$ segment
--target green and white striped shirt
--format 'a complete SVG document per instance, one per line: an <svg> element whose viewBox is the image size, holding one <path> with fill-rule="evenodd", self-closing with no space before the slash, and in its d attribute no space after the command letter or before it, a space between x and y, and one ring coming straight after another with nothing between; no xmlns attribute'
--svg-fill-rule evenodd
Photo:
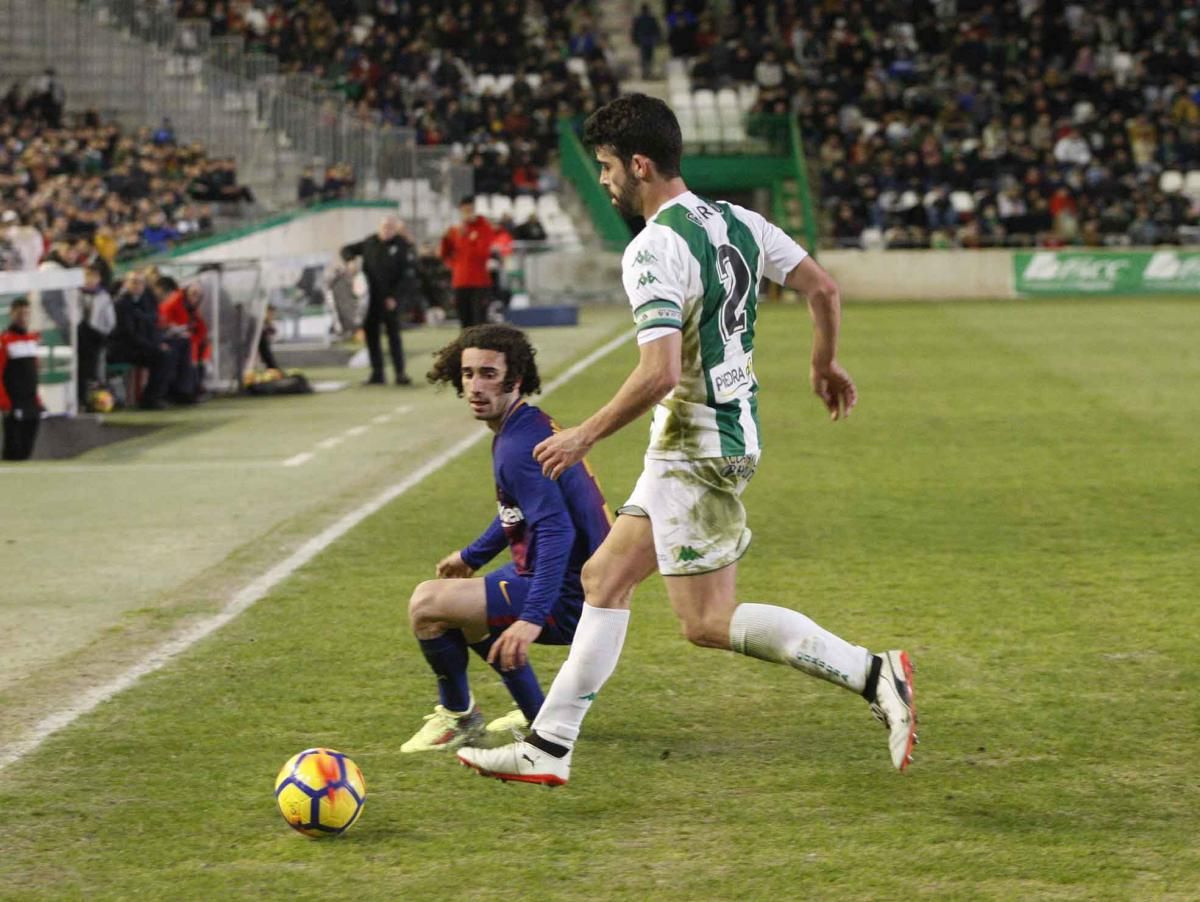
<svg viewBox="0 0 1200 902"><path fill-rule="evenodd" d="M753 357L758 288L763 275L780 284L808 253L777 227L753 211L725 202L710 202L687 191L663 205L628 246L623 256L623 283L633 309L639 344L661 338L672 330L682 330L682 363L680 383L655 408L647 457L667 459L690 459L759 454L761 447Z"/></svg>

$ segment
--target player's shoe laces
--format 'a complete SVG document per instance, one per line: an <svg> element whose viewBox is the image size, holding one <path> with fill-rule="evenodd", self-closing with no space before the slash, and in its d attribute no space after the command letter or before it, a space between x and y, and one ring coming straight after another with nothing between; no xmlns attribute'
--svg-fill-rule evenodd
<svg viewBox="0 0 1200 902"><path fill-rule="evenodd" d="M520 709L514 709L506 714L487 723L485 731L489 734L500 734L511 735L516 742L523 739L529 727L529 722Z"/></svg>
<svg viewBox="0 0 1200 902"><path fill-rule="evenodd" d="M425 716L425 724L416 734L401 746L401 752L406 753L454 749L482 738L484 734L484 720L482 714L474 706L467 712L459 714L450 711L440 704L435 706L434 713Z"/></svg>
<svg viewBox="0 0 1200 902"><path fill-rule="evenodd" d="M571 752L560 758L550 754L525 741L521 741L495 748L462 747L456 756L463 765L473 769L482 776L491 777L499 780L541 784L551 787L565 785L569 778Z"/></svg>
<svg viewBox="0 0 1200 902"><path fill-rule="evenodd" d="M906 651L900 650L891 650L880 655L880 666L874 689L874 699L870 705L872 713L889 729L889 746L892 763L902 773L912 761L913 748L917 741L917 714L914 701L913 680L913 667Z"/></svg>

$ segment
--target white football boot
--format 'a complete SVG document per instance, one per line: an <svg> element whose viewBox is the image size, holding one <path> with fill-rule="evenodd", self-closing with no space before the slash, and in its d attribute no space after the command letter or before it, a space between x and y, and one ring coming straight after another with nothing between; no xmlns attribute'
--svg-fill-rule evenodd
<svg viewBox="0 0 1200 902"><path fill-rule="evenodd" d="M918 724L914 698L913 679L914 670L907 652L900 650L890 650L880 655L881 665L875 687L875 700L870 705L872 713L889 729L889 747L892 763L898 771L903 772L912 761L913 749L918 740L917 731Z"/></svg>
<svg viewBox="0 0 1200 902"><path fill-rule="evenodd" d="M552 787L565 785L569 779L571 751L559 759L524 740L495 748L462 747L458 750L457 757L463 765L473 769L482 776L491 777L499 780L539 784Z"/></svg>

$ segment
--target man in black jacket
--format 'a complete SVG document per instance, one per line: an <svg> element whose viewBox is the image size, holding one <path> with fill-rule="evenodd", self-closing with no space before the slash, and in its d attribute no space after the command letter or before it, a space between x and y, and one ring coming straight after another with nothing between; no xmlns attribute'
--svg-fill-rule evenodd
<svg viewBox="0 0 1200 902"><path fill-rule="evenodd" d="M411 385L412 381L406 374L399 324L401 302L414 294L416 278L414 245L402 234L399 220L390 216L382 221L376 233L359 242L346 245L341 250L341 258L346 262L362 257L362 268L368 284L369 300L364 326L372 374L365 384L382 385L386 381L380 334L381 325L387 329L389 347L398 385Z"/></svg>
<svg viewBox="0 0 1200 902"><path fill-rule="evenodd" d="M163 399L170 376L172 357L158 324L158 301L147 285L144 274L135 271L129 275L115 303L116 325L110 336L110 362L128 363L147 368L149 372L148 379L141 401L141 407L148 409L160 409L166 406Z"/></svg>

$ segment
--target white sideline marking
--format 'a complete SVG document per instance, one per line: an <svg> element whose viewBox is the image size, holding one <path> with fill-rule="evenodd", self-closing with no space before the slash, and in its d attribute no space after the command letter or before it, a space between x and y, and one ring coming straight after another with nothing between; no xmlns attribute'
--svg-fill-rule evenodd
<svg viewBox="0 0 1200 902"><path fill-rule="evenodd" d="M83 464L25 463L0 465L0 477L41 474L52 474L56 475L82 473L128 472L132 467L143 471L173 471L272 468L278 465L275 460L267 461L261 459L239 460L228 459L211 461L199 460L189 461L135 462Z"/></svg>
<svg viewBox="0 0 1200 902"><path fill-rule="evenodd" d="M357 437L367 432L370 428L370 424L361 424L349 428L341 434L324 439L316 443L314 451L304 452L295 455L281 462L283 466L288 467L302 466L314 458L317 450L330 450L349 438ZM377 415L371 419L371 423L380 425L391 421L394 415L409 413L412 408L406 404L396 407L393 413Z"/></svg>
<svg viewBox="0 0 1200 902"><path fill-rule="evenodd" d="M141 678L162 668L174 658L231 621L356 526L489 435L491 430L482 428L461 439L444 452L327 527L232 596L220 612L196 623L159 647L112 679L80 694L70 705L40 720L25 739L0 747L0 771L28 756L48 739L100 705L134 685ZM574 364L543 388L544 397L629 340L630 333L624 332Z"/></svg>

